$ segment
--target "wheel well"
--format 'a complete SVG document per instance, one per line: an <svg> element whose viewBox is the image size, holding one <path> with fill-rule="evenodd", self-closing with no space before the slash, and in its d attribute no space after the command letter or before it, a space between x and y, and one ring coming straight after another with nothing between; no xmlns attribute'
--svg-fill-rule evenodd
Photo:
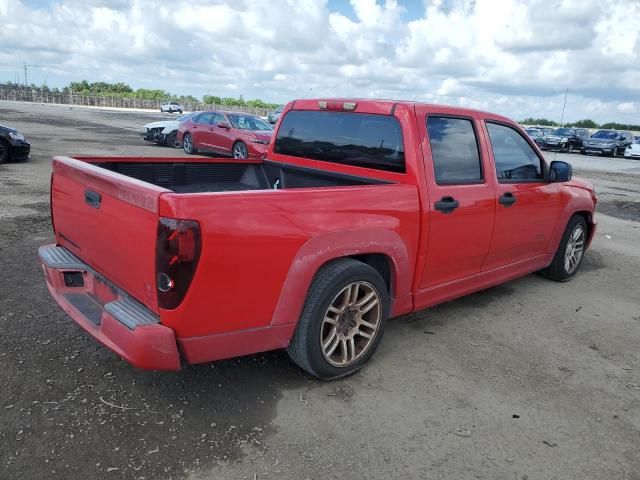
<svg viewBox="0 0 640 480"><path fill-rule="evenodd" d="M583 217L585 221L587 226L588 236L587 238L591 238L591 236L593 228L592 215L590 212L586 211L579 211L574 214L574 216L576 215L581 216Z"/></svg>
<svg viewBox="0 0 640 480"><path fill-rule="evenodd" d="M11 154L10 145L8 141L2 138L0 138L0 144L2 144L5 146L6 150L7 153L5 154L7 155L6 160L10 160L11 158Z"/></svg>
<svg viewBox="0 0 640 480"><path fill-rule="evenodd" d="M354 255L348 257L366 264L375 269L381 276L385 282L390 295L393 297L391 267L391 261L387 255L378 253L368 253L370 254Z"/></svg>

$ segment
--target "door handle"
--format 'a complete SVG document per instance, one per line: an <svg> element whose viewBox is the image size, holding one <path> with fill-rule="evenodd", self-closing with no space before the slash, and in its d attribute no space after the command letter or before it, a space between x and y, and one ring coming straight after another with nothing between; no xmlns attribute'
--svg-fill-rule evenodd
<svg viewBox="0 0 640 480"><path fill-rule="evenodd" d="M507 192L505 193L499 197L499 203L505 206L505 207L509 207L515 203L516 201L516 197L511 192Z"/></svg>
<svg viewBox="0 0 640 480"><path fill-rule="evenodd" d="M450 196L444 196L438 201L434 202L434 209L441 211L445 214L451 213L457 208L459 207L459 202Z"/></svg>

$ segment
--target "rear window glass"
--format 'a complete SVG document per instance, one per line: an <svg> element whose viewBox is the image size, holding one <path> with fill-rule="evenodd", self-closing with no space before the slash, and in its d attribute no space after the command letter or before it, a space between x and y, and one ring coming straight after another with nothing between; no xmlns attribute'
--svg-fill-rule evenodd
<svg viewBox="0 0 640 480"><path fill-rule="evenodd" d="M274 153L316 160L394 172L405 172L405 158L401 127L395 116L327 111L291 111L286 114L280 125L274 147Z"/></svg>
<svg viewBox="0 0 640 480"><path fill-rule="evenodd" d="M426 119L434 167L435 176L437 184L478 183L482 182L482 170L476 137L471 120L458 118L430 116Z"/></svg>

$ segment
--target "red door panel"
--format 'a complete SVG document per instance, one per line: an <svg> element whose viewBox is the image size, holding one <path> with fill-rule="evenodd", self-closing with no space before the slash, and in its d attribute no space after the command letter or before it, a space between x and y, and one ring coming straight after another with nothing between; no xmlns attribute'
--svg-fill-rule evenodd
<svg viewBox="0 0 640 480"><path fill-rule="evenodd" d="M513 127L489 121L483 127L487 138L491 145L490 154L495 165L496 197L495 202L496 214L493 238L490 250L482 269L489 270L547 253L560 208L558 183L548 183L544 178L545 164L527 138Z"/></svg>
<svg viewBox="0 0 640 480"><path fill-rule="evenodd" d="M431 107L417 107L416 108L417 121L421 137L426 179L429 195L429 235L421 241L428 242L424 271L417 285L417 291L465 278L479 273L490 247L495 213L495 198L494 183L486 178L485 172L490 171L487 156L478 134L480 126L476 117L448 117L445 111L439 113ZM457 208L447 211L447 202L457 202ZM474 166L475 170L469 170L467 164Z"/></svg>

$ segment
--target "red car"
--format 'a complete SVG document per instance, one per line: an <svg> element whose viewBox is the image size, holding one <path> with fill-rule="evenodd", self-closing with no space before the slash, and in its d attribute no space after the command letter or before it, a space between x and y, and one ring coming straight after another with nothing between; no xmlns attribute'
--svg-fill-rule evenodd
<svg viewBox="0 0 640 480"><path fill-rule="evenodd" d="M178 129L177 141L182 144L184 151L190 155L199 151L231 156L238 159L263 158L267 152L273 132L273 127L259 117L243 113L208 111L199 114L182 123Z"/></svg>
<svg viewBox="0 0 640 480"><path fill-rule="evenodd" d="M287 104L265 159L239 161L209 158L54 158L51 201L56 243L38 250L48 286L53 297L84 330L132 364L147 369L178 370L182 363L199 363L285 347L295 363L317 377L331 379L352 373L370 359L382 337L387 319L438 304L537 271L554 280L567 281L575 275L596 229L594 186L572 176L571 165L557 160L548 165L533 141L518 125L505 117L473 110L405 102L362 100L302 100Z"/></svg>

